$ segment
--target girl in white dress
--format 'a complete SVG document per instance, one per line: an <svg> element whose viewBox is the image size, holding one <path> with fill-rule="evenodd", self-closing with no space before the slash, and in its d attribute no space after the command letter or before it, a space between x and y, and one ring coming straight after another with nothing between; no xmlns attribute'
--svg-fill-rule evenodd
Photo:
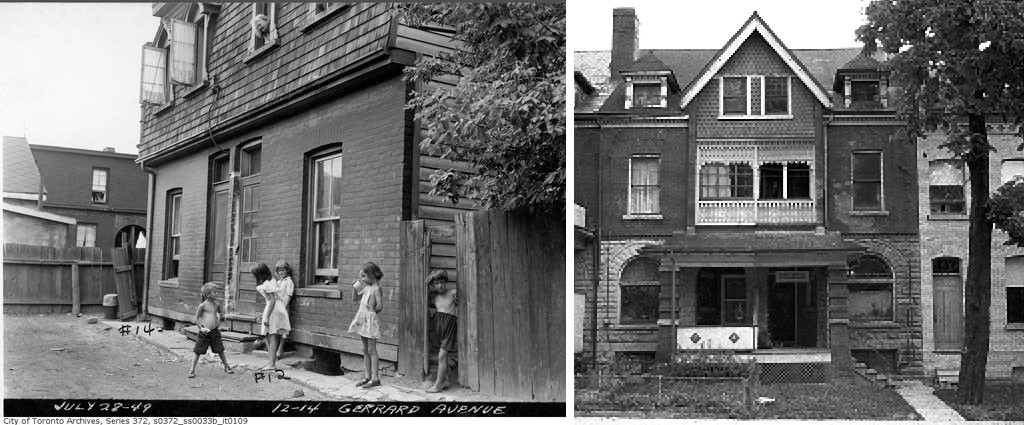
<svg viewBox="0 0 1024 425"><path fill-rule="evenodd" d="M289 312L290 302L294 294L294 284L292 278L293 273L289 263L283 260L279 260L275 265L275 275L280 291L275 293L276 301L275 309L279 309L284 316L284 320L280 322L281 328L278 329L281 338L278 344L276 359L281 359L284 349L284 341L290 331L290 316Z"/></svg>
<svg viewBox="0 0 1024 425"><path fill-rule="evenodd" d="M359 334L363 342L365 379L355 385L364 388L373 388L381 385L379 374L379 359L376 347L376 342L380 337L380 324L377 314L381 312L383 307L381 291L379 281L383 276L381 269L371 261L361 267L357 281L362 283L366 286L362 289L359 308L350 325L348 332Z"/></svg>
<svg viewBox="0 0 1024 425"><path fill-rule="evenodd" d="M258 285L256 290L267 302L261 317L261 333L265 335L269 360L268 364L260 368L260 370L276 370L277 350L283 334L285 335L291 330L287 314L282 308L279 298L281 289L266 263L259 263L250 270Z"/></svg>

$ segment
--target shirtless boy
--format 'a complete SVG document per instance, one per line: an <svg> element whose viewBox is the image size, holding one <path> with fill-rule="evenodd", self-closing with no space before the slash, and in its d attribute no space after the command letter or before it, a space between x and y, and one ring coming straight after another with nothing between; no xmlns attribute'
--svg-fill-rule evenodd
<svg viewBox="0 0 1024 425"><path fill-rule="evenodd" d="M435 270L427 277L427 282L436 311L434 318L434 326L440 336L440 347L437 361L438 365L436 383L425 392L436 393L448 388L447 379L449 371L448 357L450 352L455 351L457 326L457 309L458 301L456 288L447 288L448 280L447 272L443 270Z"/></svg>
<svg viewBox="0 0 1024 425"><path fill-rule="evenodd" d="M194 379L196 366L201 355L206 353L208 348L219 355L224 367L225 372L233 375L234 371L228 365L224 352L224 348L219 327L220 322L224 315L224 310L217 300L216 295L220 289L218 285L210 282L203 284L201 290L202 302L199 306L195 315L195 322L199 327L197 338L193 351L195 355L188 377Z"/></svg>

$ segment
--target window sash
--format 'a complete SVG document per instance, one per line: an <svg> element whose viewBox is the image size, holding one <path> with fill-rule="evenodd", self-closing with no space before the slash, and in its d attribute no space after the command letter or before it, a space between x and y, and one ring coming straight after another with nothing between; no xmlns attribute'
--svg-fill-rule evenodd
<svg viewBox="0 0 1024 425"><path fill-rule="evenodd" d="M764 113L767 115L790 115L789 94L790 90L789 85L790 81L790 77L769 77L764 77Z"/></svg>
<svg viewBox="0 0 1024 425"><path fill-rule="evenodd" d="M97 225L79 224L77 229L76 246L83 247L95 247L96 230Z"/></svg>
<svg viewBox="0 0 1024 425"><path fill-rule="evenodd" d="M880 152L854 152L851 157L851 176L853 192L853 210L880 210L882 206L882 169Z"/></svg>
<svg viewBox="0 0 1024 425"><path fill-rule="evenodd" d="M142 63L140 93L140 102L151 104L165 104L169 99L169 94L167 88L167 50L162 48L144 44L142 54Z"/></svg>
<svg viewBox="0 0 1024 425"><path fill-rule="evenodd" d="M965 211L965 203L964 188L962 185L952 186L941 186L933 185L929 187L930 211L933 213L946 213L963 214Z"/></svg>
<svg viewBox="0 0 1024 425"><path fill-rule="evenodd" d="M620 323L628 324L631 323L656 323L658 319L659 300L661 287L658 285L635 285L624 283L620 287L620 296L621 300L620 309Z"/></svg>
<svg viewBox="0 0 1024 425"><path fill-rule="evenodd" d="M242 221L241 226L241 261L246 262L254 262L258 261L258 214L260 206L260 187L256 185L243 187L243 205L241 217Z"/></svg>
<svg viewBox="0 0 1024 425"><path fill-rule="evenodd" d="M749 164L743 163L726 164L716 163L704 164L700 171L701 199L753 199L753 171Z"/></svg>
<svg viewBox="0 0 1024 425"><path fill-rule="evenodd" d="M1001 181L1004 183L1011 181L1017 176L1024 176L1024 159L1009 159L1007 160L1003 160L1001 166Z"/></svg>
<svg viewBox="0 0 1024 425"><path fill-rule="evenodd" d="M879 102L880 100L879 81L851 81L851 102Z"/></svg>
<svg viewBox="0 0 1024 425"><path fill-rule="evenodd" d="M165 278L171 279L178 277L180 254L180 217L181 193L176 193L171 195L167 210L170 215L169 220L169 234L168 236L165 267Z"/></svg>
<svg viewBox="0 0 1024 425"><path fill-rule="evenodd" d="M1006 311L1007 323L1024 324L1024 287L1006 287L1006 301L1007 307Z"/></svg>
<svg viewBox="0 0 1024 425"><path fill-rule="evenodd" d="M185 85L193 85L197 83L197 69L198 35L197 24L175 19L171 19L170 44L170 77L173 82Z"/></svg>
<svg viewBox="0 0 1024 425"><path fill-rule="evenodd" d="M339 154L331 157L316 160L314 168L314 220L340 218L341 198L342 156Z"/></svg>
<svg viewBox="0 0 1024 425"><path fill-rule="evenodd" d="M253 6L251 19L254 20L259 15L267 16L269 23L269 29L267 35L262 39L258 37L254 26L250 25L250 44L249 48L250 52L254 51L270 44L275 43L278 37L278 33L276 25L276 11L277 7L275 3L254 3Z"/></svg>
<svg viewBox="0 0 1024 425"><path fill-rule="evenodd" d="M932 275L952 275L961 276L961 262L959 258L953 257L941 257L932 259Z"/></svg>
<svg viewBox="0 0 1024 425"><path fill-rule="evenodd" d="M722 77L722 83L723 87L722 92L722 115L748 115L747 105L748 90L746 77Z"/></svg>
<svg viewBox="0 0 1024 425"><path fill-rule="evenodd" d="M633 84L633 107L660 107L662 101L660 84Z"/></svg>
<svg viewBox="0 0 1024 425"><path fill-rule="evenodd" d="M806 164L796 164L790 163L787 168L787 199L811 199L810 188L810 166Z"/></svg>
<svg viewBox="0 0 1024 425"><path fill-rule="evenodd" d="M630 185L630 213L641 214L657 214L660 210L659 157L632 157L631 162Z"/></svg>

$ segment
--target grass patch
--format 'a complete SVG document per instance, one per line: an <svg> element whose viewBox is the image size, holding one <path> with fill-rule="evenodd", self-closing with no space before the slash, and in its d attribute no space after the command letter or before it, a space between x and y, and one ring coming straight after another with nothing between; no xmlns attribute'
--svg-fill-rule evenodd
<svg viewBox="0 0 1024 425"><path fill-rule="evenodd" d="M658 392L656 380L628 379L614 385L590 386L577 384L575 402L576 416L607 416L637 418L747 419L852 420L919 420L920 416L893 390L877 388L860 378L835 378L832 383L759 385L754 396L776 399L774 403L756 406L753 415L748 414L743 404L743 386L738 382L696 381L664 384Z"/></svg>
<svg viewBox="0 0 1024 425"><path fill-rule="evenodd" d="M1020 394L1024 393L1024 385L1007 382L990 382L986 383L984 395L984 403L976 406L970 405L962 405L958 403L956 389L942 389L934 391L934 394L966 419L974 421L1024 421L1024 397Z"/></svg>

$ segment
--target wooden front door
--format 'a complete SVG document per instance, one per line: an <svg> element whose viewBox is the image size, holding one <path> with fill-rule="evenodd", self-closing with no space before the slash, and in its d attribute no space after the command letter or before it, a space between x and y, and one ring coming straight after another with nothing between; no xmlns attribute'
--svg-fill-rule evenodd
<svg viewBox="0 0 1024 425"><path fill-rule="evenodd" d="M228 220L230 208L230 192L228 183L221 183L213 187L211 198L209 203L210 209L209 215L210 219L207 238L209 245L207 252L207 260L206 281L217 283L222 288L226 288L227 280L228 248L227 250L229 233Z"/></svg>
<svg viewBox="0 0 1024 425"><path fill-rule="evenodd" d="M935 350L959 350L962 346L964 325L963 320L963 291L962 280L959 275L938 275L933 276L934 308L933 316L934 324Z"/></svg>
<svg viewBox="0 0 1024 425"><path fill-rule="evenodd" d="M771 340L774 344L786 346L795 346L797 337L797 286L795 282L791 281L777 282L774 276L770 276L768 315L768 325L771 336Z"/></svg>

